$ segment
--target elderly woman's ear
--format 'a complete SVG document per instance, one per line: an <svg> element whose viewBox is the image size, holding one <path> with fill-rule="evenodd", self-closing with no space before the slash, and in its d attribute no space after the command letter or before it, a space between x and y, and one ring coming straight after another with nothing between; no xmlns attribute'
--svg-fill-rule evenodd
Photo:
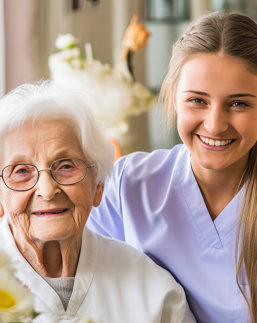
<svg viewBox="0 0 257 323"><path fill-rule="evenodd" d="M100 204L101 201L104 188L104 184L98 184L96 188L96 190L93 201L93 206L96 207Z"/></svg>

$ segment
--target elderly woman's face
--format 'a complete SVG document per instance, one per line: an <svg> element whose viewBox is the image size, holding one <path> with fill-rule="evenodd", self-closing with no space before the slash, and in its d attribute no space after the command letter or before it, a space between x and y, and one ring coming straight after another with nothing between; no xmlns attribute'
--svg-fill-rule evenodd
<svg viewBox="0 0 257 323"><path fill-rule="evenodd" d="M103 189L102 185L96 185L94 180L96 172L94 168L88 168L86 177L79 183L67 186L60 185L52 178L49 171L44 171L40 172L39 179L36 185L31 189L27 191L13 191L6 187L2 180L0 184L0 197L5 213L9 218L11 225L16 232L22 232L32 240L47 241L68 239L82 233L84 225L92 207L98 205L101 199ZM39 170L49 168L53 161L62 158L77 158L86 161L74 127L70 121L64 120L57 120L45 121L34 123L34 125L29 121L19 128L8 132L4 137L3 144L1 148L1 170L4 166L20 163L26 163L35 165Z"/></svg>

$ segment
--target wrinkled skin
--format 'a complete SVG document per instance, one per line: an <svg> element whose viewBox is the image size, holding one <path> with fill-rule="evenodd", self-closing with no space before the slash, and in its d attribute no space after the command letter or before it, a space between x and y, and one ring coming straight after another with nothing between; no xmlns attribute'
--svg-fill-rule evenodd
<svg viewBox="0 0 257 323"><path fill-rule="evenodd" d="M27 191L19 192L8 189L1 180L0 187L0 194L1 206L8 218L13 235L19 250L36 271L42 276L55 277L71 277L75 275L81 245L82 233L92 206L97 206L101 200L104 185L95 183L96 169L89 168L85 179L79 183L68 186L60 185L53 180L48 171L40 172L39 180L35 187ZM10 131L5 135L1 149L1 170L4 166L16 163L30 163L36 165L39 170L49 168L53 161L60 158L78 158L86 160L74 127L69 120L51 120L33 123L28 120L19 128ZM36 213L40 210L61 209L65 210L58 214Z"/></svg>

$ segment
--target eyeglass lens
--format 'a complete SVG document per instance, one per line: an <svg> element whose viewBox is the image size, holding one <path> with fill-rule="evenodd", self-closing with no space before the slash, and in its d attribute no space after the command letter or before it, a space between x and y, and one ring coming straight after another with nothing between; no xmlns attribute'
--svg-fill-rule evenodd
<svg viewBox="0 0 257 323"><path fill-rule="evenodd" d="M39 172L44 170L38 170L35 165L27 164L16 164L7 166L3 170L3 179L6 185L10 188L16 190L24 190L32 188L37 182L39 177ZM76 183L80 181L86 176L87 166L83 160L77 159L61 159L53 162L50 168L51 175L59 184L70 185Z"/></svg>

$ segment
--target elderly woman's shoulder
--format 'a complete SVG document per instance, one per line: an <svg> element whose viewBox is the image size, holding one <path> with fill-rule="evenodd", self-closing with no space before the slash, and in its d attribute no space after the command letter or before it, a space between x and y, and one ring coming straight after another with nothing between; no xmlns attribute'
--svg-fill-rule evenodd
<svg viewBox="0 0 257 323"><path fill-rule="evenodd" d="M164 289L168 288L180 289L179 285L168 271L164 269L158 265L149 257L141 251L137 250L135 247L121 241L115 240L111 238L103 236L97 233L91 231L87 228L89 235L93 236L97 241L100 247L99 258L101 262L101 268L104 268L105 273L107 271L114 274L117 278L125 273L128 280L130 275L137 278L140 281L149 279L152 281L155 279L157 279L161 287L162 283Z"/></svg>
<svg viewBox="0 0 257 323"><path fill-rule="evenodd" d="M191 323L195 321L189 309L183 288L178 284L170 273L153 262L147 255L131 246L122 242L105 237L86 229L86 239L93 241L99 247L90 249L99 250L94 254L97 259L95 263L94 278L91 285L95 290L100 291L101 295L107 295L109 304L112 297L121 308L128 308L133 311L136 308L139 313L146 311L148 319L143 322L176 322ZM146 317L140 314L136 317Z"/></svg>

